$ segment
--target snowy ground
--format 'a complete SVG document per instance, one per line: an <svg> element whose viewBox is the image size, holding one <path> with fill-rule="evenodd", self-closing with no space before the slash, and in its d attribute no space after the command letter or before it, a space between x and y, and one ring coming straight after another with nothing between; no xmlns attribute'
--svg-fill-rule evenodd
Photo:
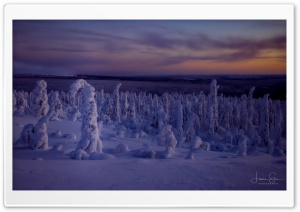
<svg viewBox="0 0 300 212"><path fill-rule="evenodd" d="M103 143L103 153L110 153L119 143L126 143L131 151L114 155L116 159L102 160L72 160L67 156L70 151L74 150L81 135L80 130L81 123L64 120L50 121L48 125L49 145L49 150L33 150L28 147L13 147L13 190L20 190L286 190L286 156L273 157L262 150L253 155L239 158L235 152L219 152L198 150L194 155L194 160L186 160L185 158L189 153L190 149L177 148L175 153L170 159L146 159L133 157L133 150L141 148L146 143L155 150L162 152L165 148L152 143L152 137L139 139L126 137L120 138L111 126L103 126L101 133L101 139ZM13 116L13 143L19 138L24 125L30 123L37 124L37 118L30 116ZM50 135L61 129L62 135L75 134L77 139L69 139L64 137L56 138ZM58 147L60 143L63 148Z"/></svg>

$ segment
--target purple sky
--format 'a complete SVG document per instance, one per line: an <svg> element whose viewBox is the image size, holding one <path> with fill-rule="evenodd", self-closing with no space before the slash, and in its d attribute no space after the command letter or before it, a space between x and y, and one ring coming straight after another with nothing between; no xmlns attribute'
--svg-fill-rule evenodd
<svg viewBox="0 0 300 212"><path fill-rule="evenodd" d="M104 20L66 21L58 20L48 21L44 20L36 21L14 20L13 25L13 69L15 75L24 73L35 74L66 75L82 74L105 75L166 75L189 74L286 74L286 22L278 20L261 21L257 20L220 20L150 20L146 21L140 20Z"/></svg>

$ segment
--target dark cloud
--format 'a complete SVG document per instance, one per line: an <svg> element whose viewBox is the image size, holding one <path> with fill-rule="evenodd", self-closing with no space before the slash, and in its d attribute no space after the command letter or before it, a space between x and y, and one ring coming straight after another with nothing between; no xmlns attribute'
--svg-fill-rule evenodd
<svg viewBox="0 0 300 212"><path fill-rule="evenodd" d="M61 47L42 47L34 46L30 46L26 48L27 50L32 51L38 51L49 52L47 51L54 52L52 51L57 52L75 52L73 53L80 52L96 52L93 50L83 49L77 48L73 47L75 48Z"/></svg>
<svg viewBox="0 0 300 212"><path fill-rule="evenodd" d="M109 62L109 61L99 58L91 57L87 55L85 56L81 54L80 55L76 55L72 54L73 55L65 54L42 54L38 52L33 52L29 55L28 52L14 52L13 58L14 62L16 62L38 66L51 67L69 67L77 65L86 64L101 64L99 63L105 64Z"/></svg>
<svg viewBox="0 0 300 212"><path fill-rule="evenodd" d="M183 37L179 39L168 37L166 35L150 33L141 35L138 41L141 44L148 46L156 47L162 49L169 49L171 50L177 47L184 47L188 49L195 50L212 49L210 48L217 49L282 49L286 47L286 36L275 36L270 38L264 39L254 39L238 37L225 37L211 38L205 34L198 34L194 36Z"/></svg>

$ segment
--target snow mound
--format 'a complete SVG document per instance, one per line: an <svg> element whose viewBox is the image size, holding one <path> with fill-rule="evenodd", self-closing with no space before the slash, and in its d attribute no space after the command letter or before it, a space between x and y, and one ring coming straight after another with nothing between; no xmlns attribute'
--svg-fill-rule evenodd
<svg viewBox="0 0 300 212"><path fill-rule="evenodd" d="M116 148L112 150L112 153L115 154L127 152L129 151L128 145L122 143L120 144L119 144Z"/></svg>
<svg viewBox="0 0 300 212"><path fill-rule="evenodd" d="M201 146L203 142L200 137L196 136L194 139L194 140L191 147L193 149L197 149L201 147L199 146Z"/></svg>
<svg viewBox="0 0 300 212"><path fill-rule="evenodd" d="M217 151L222 152L226 149L224 145L220 143L216 144L215 144L211 146L210 150L213 151Z"/></svg>
<svg viewBox="0 0 300 212"><path fill-rule="evenodd" d="M63 145L62 144L59 144L55 145L52 149L52 150L57 151L62 151L63 149Z"/></svg>
<svg viewBox="0 0 300 212"><path fill-rule="evenodd" d="M43 161L42 160L44 159L40 157L36 157L31 160Z"/></svg>
<svg viewBox="0 0 300 212"><path fill-rule="evenodd" d="M76 150L75 150L71 152L70 151L69 157L70 159L83 160L88 159L88 154L84 151L80 149Z"/></svg>
<svg viewBox="0 0 300 212"><path fill-rule="evenodd" d="M190 159L194 160L194 154L191 150L188 155L187 155L185 159Z"/></svg>
<svg viewBox="0 0 300 212"><path fill-rule="evenodd" d="M76 140L76 135L74 134L66 134L62 136L64 137L64 138L72 140Z"/></svg>
<svg viewBox="0 0 300 212"><path fill-rule="evenodd" d="M154 159L156 154L156 152L151 149L148 145L144 145L144 147L140 149L135 150L133 154L134 157L143 158L149 158Z"/></svg>
<svg viewBox="0 0 300 212"><path fill-rule="evenodd" d="M210 151L210 143L206 142L204 142L200 145L200 149L207 151Z"/></svg>
<svg viewBox="0 0 300 212"><path fill-rule="evenodd" d="M139 133L139 138L143 138L147 137L147 133L144 131L142 129Z"/></svg>
<svg viewBox="0 0 300 212"><path fill-rule="evenodd" d="M60 130L56 131L56 132L51 134L50 137L55 138L60 138L62 135L61 131Z"/></svg>
<svg viewBox="0 0 300 212"><path fill-rule="evenodd" d="M113 155L104 153L93 152L90 156L89 159L92 160L102 160L115 159L115 157Z"/></svg>

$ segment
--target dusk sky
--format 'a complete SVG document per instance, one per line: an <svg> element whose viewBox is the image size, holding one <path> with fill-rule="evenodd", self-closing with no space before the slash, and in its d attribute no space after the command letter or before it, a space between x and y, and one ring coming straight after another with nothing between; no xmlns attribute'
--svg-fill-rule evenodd
<svg viewBox="0 0 300 212"><path fill-rule="evenodd" d="M170 20L122 20L116 21L112 20L54 21L34 21L14 20L13 25L13 68L14 74L26 74L68 75L81 74L104 75L151 75L230 74L286 74L286 21L274 20L267 21L253 20Z"/></svg>

